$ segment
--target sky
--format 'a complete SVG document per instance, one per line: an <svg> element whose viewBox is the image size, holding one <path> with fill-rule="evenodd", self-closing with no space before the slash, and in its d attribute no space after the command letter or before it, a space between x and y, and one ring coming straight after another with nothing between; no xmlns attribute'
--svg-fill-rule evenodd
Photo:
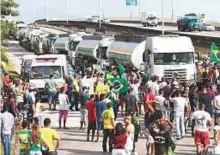
<svg viewBox="0 0 220 155"><path fill-rule="evenodd" d="M206 14L206 20L216 21L220 22L220 0L173 0L174 12L174 17L181 16L187 13L192 13L190 12L201 14L203 13ZM20 5L17 11L20 11L20 15L19 19L28 22L32 22L38 19L45 19L46 17L47 0L16 0ZM104 14L105 17L130 17L131 13L133 17L139 17L139 5L135 7L130 7L126 6L125 0L102 0L102 15ZM68 0L68 6L69 12L68 10L69 19L88 17L99 14L99 0ZM67 9L66 0L48 0L48 14L49 20L55 19L62 20L66 20ZM155 12L160 18L162 15L162 0L138 0L140 3L140 12ZM164 0L164 18L171 18L172 10L172 0Z"/></svg>

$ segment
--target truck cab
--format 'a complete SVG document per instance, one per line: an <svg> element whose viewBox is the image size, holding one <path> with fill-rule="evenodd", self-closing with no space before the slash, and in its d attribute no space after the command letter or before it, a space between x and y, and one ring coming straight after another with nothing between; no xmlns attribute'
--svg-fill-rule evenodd
<svg viewBox="0 0 220 155"><path fill-rule="evenodd" d="M151 76L155 75L159 76L160 80L163 77L167 79L172 79L173 74L177 72L178 76L177 79L181 81L182 82L189 80L194 80L196 75L195 60L196 62L195 51L194 47L190 38L188 37L183 36L165 35L166 36L161 36L151 37L147 38L145 49L145 51L143 54L143 59L145 67L146 72Z"/></svg>
<svg viewBox="0 0 220 155"><path fill-rule="evenodd" d="M44 34L40 34L37 38L36 36L36 41L34 43L34 53L37 54L43 54L43 39L49 35Z"/></svg>
<svg viewBox="0 0 220 155"><path fill-rule="evenodd" d="M32 60L30 76L30 81L29 79L30 85L35 85L40 93L41 93L42 97L45 98L47 97L45 93L45 87L46 79L47 81L52 73L54 76L54 78L58 85L59 84L65 84L65 80L68 74L68 67L66 57L65 55L56 54L52 54L48 55L41 55L36 57Z"/></svg>
<svg viewBox="0 0 220 155"><path fill-rule="evenodd" d="M53 53L54 51L54 45L55 41L59 38L59 35L55 34L49 34L47 37L43 38L42 43L43 54L44 53Z"/></svg>
<svg viewBox="0 0 220 155"><path fill-rule="evenodd" d="M196 30L201 31L202 29L200 18L201 17L195 16L186 16L177 20L178 30L181 31L194 31Z"/></svg>
<svg viewBox="0 0 220 155"><path fill-rule="evenodd" d="M147 27L145 26L150 27L157 26L158 24L158 17L154 14L156 13L149 13L147 14L146 12L142 12L141 15L141 22L144 27Z"/></svg>

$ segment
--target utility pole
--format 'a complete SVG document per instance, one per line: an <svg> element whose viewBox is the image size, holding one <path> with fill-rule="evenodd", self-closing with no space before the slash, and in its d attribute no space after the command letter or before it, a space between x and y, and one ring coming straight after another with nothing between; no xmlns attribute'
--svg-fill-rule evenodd
<svg viewBox="0 0 220 155"><path fill-rule="evenodd" d="M174 19L174 0L172 0L172 13L171 11L172 17L171 18L173 23Z"/></svg>
<svg viewBox="0 0 220 155"><path fill-rule="evenodd" d="M100 30L102 25L101 24L102 20L101 22L101 17L102 11L101 13L102 4L102 0L99 0L99 26Z"/></svg>
<svg viewBox="0 0 220 155"><path fill-rule="evenodd" d="M68 0L66 0L66 20L68 25L69 15L69 11L68 8L69 10L68 5Z"/></svg>
<svg viewBox="0 0 220 155"><path fill-rule="evenodd" d="M46 9L46 20L48 23L48 0L47 1L47 2L46 6L47 4Z"/></svg>
<svg viewBox="0 0 220 155"><path fill-rule="evenodd" d="M162 0L162 35L164 35L164 0Z"/></svg>

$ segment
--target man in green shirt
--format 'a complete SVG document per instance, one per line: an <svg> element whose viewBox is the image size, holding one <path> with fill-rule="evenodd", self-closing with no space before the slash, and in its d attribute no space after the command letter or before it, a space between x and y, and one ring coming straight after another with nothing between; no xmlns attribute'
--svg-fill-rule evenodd
<svg viewBox="0 0 220 155"><path fill-rule="evenodd" d="M17 131L16 134L16 142L17 140L20 144L20 155L29 155L29 148L30 144L28 138L29 136L30 138L30 130L28 130L28 122L24 120L22 123L22 129Z"/></svg>
<svg viewBox="0 0 220 155"><path fill-rule="evenodd" d="M135 152L135 143L138 142L138 138L141 127L140 126L140 122L138 117L134 111L132 110L130 110L130 113L132 117L131 122L134 126L135 128L134 135L134 139L133 152Z"/></svg>
<svg viewBox="0 0 220 155"><path fill-rule="evenodd" d="M48 92L48 96L49 110L51 110L51 104L53 104L55 110L56 108L56 98L57 88L57 84L55 80L54 81L54 76L52 73L50 76L50 79L46 80L45 87L45 88Z"/></svg>
<svg viewBox="0 0 220 155"><path fill-rule="evenodd" d="M29 149L29 155L42 155L41 149L41 145L40 145L43 140L42 139L42 138L39 126L39 120L38 118L34 118L33 121L33 125L31 131L31 133L29 137L30 146Z"/></svg>

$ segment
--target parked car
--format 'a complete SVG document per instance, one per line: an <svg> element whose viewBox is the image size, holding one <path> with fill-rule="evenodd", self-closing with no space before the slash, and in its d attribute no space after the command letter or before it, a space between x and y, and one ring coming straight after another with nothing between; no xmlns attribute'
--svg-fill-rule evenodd
<svg viewBox="0 0 220 155"><path fill-rule="evenodd" d="M210 24L202 24L202 30L205 31L215 31L215 26Z"/></svg>

